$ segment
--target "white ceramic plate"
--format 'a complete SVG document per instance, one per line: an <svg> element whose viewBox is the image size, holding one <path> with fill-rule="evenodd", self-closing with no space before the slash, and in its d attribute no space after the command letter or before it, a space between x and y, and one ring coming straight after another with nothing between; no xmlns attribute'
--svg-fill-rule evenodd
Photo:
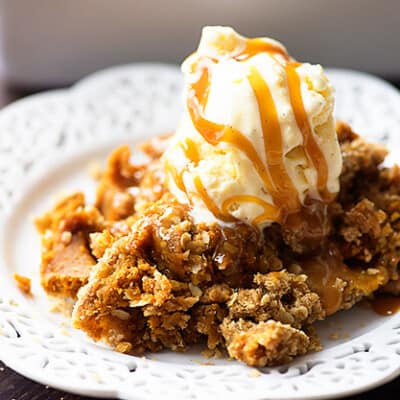
<svg viewBox="0 0 400 400"><path fill-rule="evenodd" d="M49 312L49 304L38 282L39 240L30 219L50 206L52 197L59 192L83 188L92 199L94 186L87 173L88 160L103 160L112 148L121 143L134 144L149 136L173 130L177 123L181 101L181 77L178 68L163 65L147 64L116 68L91 76L69 90L44 93L20 101L0 111L0 358L14 370L41 383L80 394L127 399L199 399L224 397L247 399L316 399L338 397L368 389L388 381L400 373L400 314L389 317L381 317L365 309L358 308L341 313L317 325L325 348L322 352L307 355L286 366L256 371L240 363L223 360L204 360L196 349L186 354L162 353L145 359L119 354L87 340L82 333L72 330L62 316ZM371 140L387 143L394 152L391 161L399 157L400 99L398 92L386 83L370 76L351 71L329 70L329 74L337 90L337 116L349 122ZM33 279L33 299L27 299L17 290L12 277L15 271ZM340 337L336 340L330 339L331 335Z"/></svg>

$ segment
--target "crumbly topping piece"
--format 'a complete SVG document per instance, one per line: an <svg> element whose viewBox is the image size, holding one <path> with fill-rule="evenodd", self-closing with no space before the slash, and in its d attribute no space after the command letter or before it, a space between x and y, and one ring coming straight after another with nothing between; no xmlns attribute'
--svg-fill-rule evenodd
<svg viewBox="0 0 400 400"><path fill-rule="evenodd" d="M305 333L288 325L273 320L269 320L265 322L255 323L241 319L236 322L225 320L221 328L224 336L227 342L227 348L230 356L242 361L251 366L260 367L278 365L289 362L294 357L304 354L310 350L310 340Z"/></svg>
<svg viewBox="0 0 400 400"><path fill-rule="evenodd" d="M14 279L16 282L19 290L23 293L28 296L32 296L31 287L31 279L25 276L21 275L17 273L14 273Z"/></svg>
<svg viewBox="0 0 400 400"><path fill-rule="evenodd" d="M229 302L229 317L234 320L242 318L247 318L257 322L267 321L271 319L299 328L306 324L310 324L316 320L322 320L325 316L325 312L322 307L319 296L314 292L312 292L307 284L307 276L288 273L284 270L279 272L271 272L267 274L256 274L254 278L254 288L248 289L238 289L232 296Z"/></svg>

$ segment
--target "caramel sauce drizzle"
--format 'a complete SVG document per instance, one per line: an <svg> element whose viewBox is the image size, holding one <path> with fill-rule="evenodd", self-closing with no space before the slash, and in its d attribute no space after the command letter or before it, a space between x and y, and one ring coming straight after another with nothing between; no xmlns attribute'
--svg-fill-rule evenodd
<svg viewBox="0 0 400 400"><path fill-rule="evenodd" d="M182 192L186 193L186 187L183 180L183 174L184 170L183 170L179 173L176 169L176 168L172 166L169 162L165 161L164 162L164 167L166 174L167 180L170 176L172 178L175 184Z"/></svg>
<svg viewBox="0 0 400 400"><path fill-rule="evenodd" d="M246 46L242 52L239 55L232 57L238 61L243 61L256 55L260 53L265 53L278 54L282 56L286 61L290 61L290 57L287 52L284 48L278 45L271 42L267 42L259 38L255 38L251 39L247 39Z"/></svg>
<svg viewBox="0 0 400 400"><path fill-rule="evenodd" d="M264 163L263 163L251 141L242 133L233 127L217 123L210 121L203 117L204 113L204 108L201 104L206 95L201 91L195 91L193 84L188 97L187 105L192 122L196 129L208 143L215 145L221 142L226 142L240 149L252 162L257 172L263 181L269 192L275 192L274 187ZM208 70L203 67L199 80L204 82L204 76L208 76ZM210 86L202 84L196 87L204 90ZM218 211L218 216L224 213L214 204ZM207 204L203 195L199 193L205 204ZM203 193L206 193L205 188Z"/></svg>
<svg viewBox="0 0 400 400"><path fill-rule="evenodd" d="M206 205L209 210L219 219L225 222L235 222L237 218L235 218L228 213L222 213L218 207L210 197L205 189L199 176L194 177L194 184L196 188L197 192L196 194L198 194Z"/></svg>
<svg viewBox="0 0 400 400"><path fill-rule="evenodd" d="M195 143L190 138L186 138L184 143L180 144L181 148L185 155L187 159L189 159L196 166L200 160L200 157ZM166 175L170 175L174 181L175 184L181 191L186 193L186 187L183 178L183 174L186 170L184 167L179 173L169 162L165 161L164 163L164 167L167 173Z"/></svg>
<svg viewBox="0 0 400 400"><path fill-rule="evenodd" d="M181 146L183 151L184 152L186 157L195 165L197 165L200 160L200 157L196 145L193 141L193 140L187 137L184 142Z"/></svg>
<svg viewBox="0 0 400 400"><path fill-rule="evenodd" d="M299 63L289 63L286 67L286 72L290 98L292 108L295 116L296 122L303 136L305 152L309 162L313 165L317 172L317 187L322 198L326 197L327 194L326 187L328 176L328 167L327 162L312 132L301 94L301 82L298 74L296 71L296 67L300 65Z"/></svg>
<svg viewBox="0 0 400 400"><path fill-rule="evenodd" d="M386 294L378 294L371 302L371 306L374 311L378 314L386 316L392 315L400 310L400 297L392 295Z"/></svg>
<svg viewBox="0 0 400 400"><path fill-rule="evenodd" d="M248 79L252 87L257 100L262 127L264 144L264 149L267 161L267 169L271 177L274 187L271 193L274 203L280 205L283 210L287 212L298 210L300 205L297 192L287 172L283 159L283 153L282 134L275 104L268 86L257 69L254 66L250 68Z"/></svg>
<svg viewBox="0 0 400 400"><path fill-rule="evenodd" d="M198 101L194 98L189 98L188 103L189 112L193 123L197 130L204 138L207 142L213 145L223 142L231 144L240 149L252 161L255 168L269 191L273 191L274 187L264 164L252 143L244 134L232 127L212 122L204 118L200 109Z"/></svg>
<svg viewBox="0 0 400 400"><path fill-rule="evenodd" d="M210 76L208 67L204 64L200 69L200 75L199 79L191 84L191 90L194 94L198 102L201 106L203 111L207 103L209 91L210 83ZM192 73L199 72L199 65L195 64L192 67Z"/></svg>
<svg viewBox="0 0 400 400"><path fill-rule="evenodd" d="M385 281L387 272L383 269L379 269L378 273L374 275L368 275L365 270L358 268L350 268L343 263L343 259L338 249L332 247L328 249L322 249L320 255L308 258L300 262L302 269L307 276L311 289L317 293L321 297L321 302L328 316L341 309L344 301L343 294L343 288L337 283L337 277L351 285L355 290L360 291L366 295L370 294L374 291Z"/></svg>
<svg viewBox="0 0 400 400"><path fill-rule="evenodd" d="M199 177L194 178L194 184L199 196L209 210L219 219L226 221L236 220L230 215L230 210L233 204L239 202L253 202L263 207L263 212L251 222L255 225L267 221L281 222L286 219L287 215L298 212L301 208L300 200L296 189L286 170L283 153L282 134L275 104L268 86L257 69L252 67L247 78L253 89L258 103L263 132L264 148L266 164L260 157L252 142L240 131L230 126L213 122L204 117L205 109L207 103L211 78L209 65L219 61L208 58L199 60L196 64L192 65L192 74L198 74L198 79L189 85L187 100L187 108L194 127L209 144L216 145L222 142L229 143L244 153L251 162L273 200L272 205L254 196L243 195L230 198L225 201L221 209L215 204L208 194ZM322 194L326 185L327 177L327 163L314 137L306 115L300 89L300 80L295 69L300 63L294 63L284 48L276 44L255 38L247 40L245 48L233 58L238 61L243 61L257 54L264 52L283 57L286 67L291 102L296 118L296 122L303 136L308 160L314 165L318 172L318 189ZM186 141L181 147L187 159L196 165L199 161L199 156L195 143ZM186 169L178 172L171 166L167 164L166 169L178 188L188 194L182 176Z"/></svg>
<svg viewBox="0 0 400 400"><path fill-rule="evenodd" d="M225 222L233 222L237 220L228 213L222 213L218 207L208 194L199 176L196 176L193 181L195 187L197 192L193 194L199 196L209 210L213 213L215 217ZM200 160L197 148L195 144L190 138L186 138L184 143L181 144L181 148L187 158L196 165L197 165ZM183 192L188 193L183 179L183 174L187 169L183 169L179 174L168 162L165 162L165 168L169 174L170 174L176 185Z"/></svg>
<svg viewBox="0 0 400 400"><path fill-rule="evenodd" d="M252 221L251 222L252 224L257 225L263 222L268 219L272 218L275 220L280 220L281 215L281 210L277 207L268 203L260 198L255 196L249 195L237 195L229 198L224 201L222 205L222 210L225 215L228 215L235 204L242 202L251 202L257 204L263 208L263 212Z"/></svg>

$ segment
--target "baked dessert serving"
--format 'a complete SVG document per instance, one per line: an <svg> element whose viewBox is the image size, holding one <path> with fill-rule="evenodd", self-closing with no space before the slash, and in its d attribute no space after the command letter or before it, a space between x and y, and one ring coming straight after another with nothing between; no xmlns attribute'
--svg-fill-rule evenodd
<svg viewBox="0 0 400 400"><path fill-rule="evenodd" d="M72 324L97 341L103 341L119 351L139 355L164 349L183 351L195 344L203 344L208 354L224 354L253 366L261 367L286 363L294 357L322 348L312 324L379 292L400 293L400 284L398 272L400 239L400 167L382 167L387 151L383 146L367 143L343 123L336 123L333 116L334 91L321 66L295 61L280 42L265 38L246 39L227 27L205 27L197 51L186 59L182 67L185 79L184 110L176 133L152 139L140 145L139 150L147 155L147 163L134 163L128 146L119 147L109 157L105 170L99 176L96 204L86 204L84 193L74 193L64 198L35 222L42 239L41 283L47 294L73 304Z"/></svg>

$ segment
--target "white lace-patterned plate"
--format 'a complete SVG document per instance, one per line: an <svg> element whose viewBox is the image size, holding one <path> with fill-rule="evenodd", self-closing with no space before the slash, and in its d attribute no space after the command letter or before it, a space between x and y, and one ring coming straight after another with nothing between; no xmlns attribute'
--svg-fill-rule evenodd
<svg viewBox="0 0 400 400"><path fill-rule="evenodd" d="M118 354L85 338L83 334L70 328L68 321L49 311L49 304L38 282L39 242L31 221L33 216L48 208L57 192L84 188L92 199L94 186L87 173L88 160L104 160L107 153L120 143L134 144L149 136L173 130L176 125L181 103L181 77L178 68L163 65L145 64L116 68L90 76L69 90L51 92L30 97L11 105L0 113L0 358L14 370L39 382L69 391L87 395L128 399L196 399L228 397L242 399L316 399L338 397L368 389L388 381L400 373L400 314L383 318L365 309L357 308L337 315L317 325L325 348L322 352L305 356L284 367L255 370L235 361L202 359L198 349L185 354L166 352L145 359ZM329 74L337 90L337 116L349 122L370 140L387 143L395 152L399 150L400 110L400 95L390 85L370 76L345 70L329 70ZM34 298L28 300L17 290L12 277L14 272L32 277ZM400 154L393 153L390 161Z"/></svg>

